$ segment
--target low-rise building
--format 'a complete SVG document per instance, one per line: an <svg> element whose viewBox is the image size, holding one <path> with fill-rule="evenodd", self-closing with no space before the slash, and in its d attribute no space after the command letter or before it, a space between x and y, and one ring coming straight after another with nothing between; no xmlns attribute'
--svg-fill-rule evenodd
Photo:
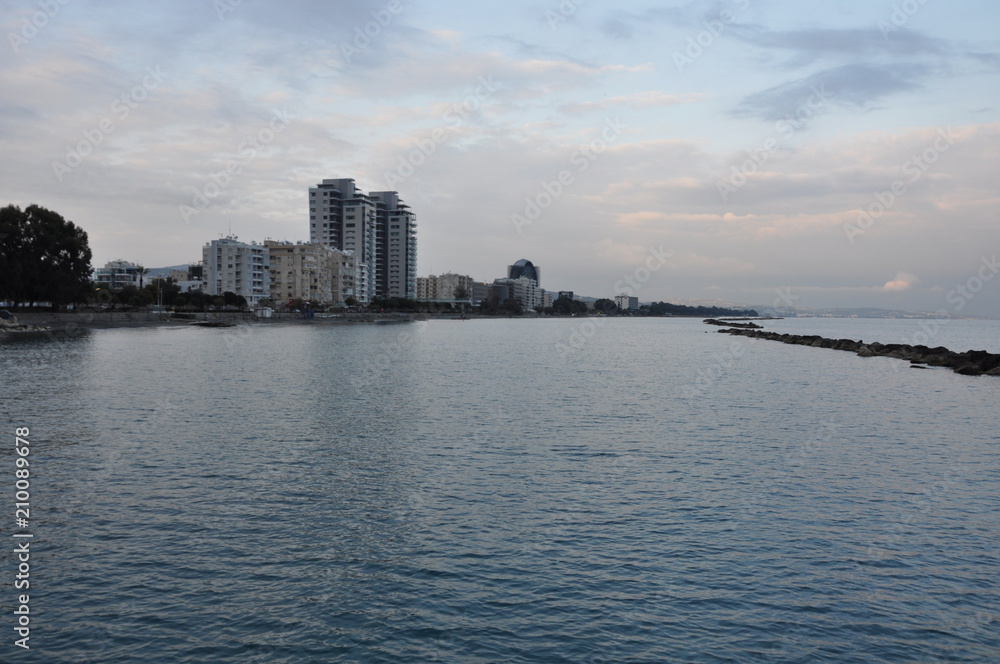
<svg viewBox="0 0 1000 664"><path fill-rule="evenodd" d="M326 305L344 306L346 298L355 296L357 277L357 263L353 252L344 252L316 243L300 243L269 241L264 242L269 249L270 259L270 282L271 298L277 301L285 302L297 299L316 302Z"/></svg>
<svg viewBox="0 0 1000 664"><path fill-rule="evenodd" d="M433 275L417 278L417 300L433 301L470 300L474 298L474 281L471 276L448 273L440 275ZM456 297L456 293L460 293L465 292L465 297L461 298Z"/></svg>
<svg viewBox="0 0 1000 664"><path fill-rule="evenodd" d="M141 265L118 259L107 262L103 268L94 269L93 280L96 286L103 288L109 288L116 291L127 285L140 286L140 275Z"/></svg>

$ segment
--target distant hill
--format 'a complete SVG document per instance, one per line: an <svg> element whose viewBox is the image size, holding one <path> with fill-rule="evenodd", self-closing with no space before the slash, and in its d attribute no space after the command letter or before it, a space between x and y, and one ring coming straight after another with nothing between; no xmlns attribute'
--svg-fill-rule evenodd
<svg viewBox="0 0 1000 664"><path fill-rule="evenodd" d="M171 271L180 270L186 271L190 264L181 264L183 265L168 266L166 267L150 268L147 276L145 277L148 279L160 278L168 276Z"/></svg>

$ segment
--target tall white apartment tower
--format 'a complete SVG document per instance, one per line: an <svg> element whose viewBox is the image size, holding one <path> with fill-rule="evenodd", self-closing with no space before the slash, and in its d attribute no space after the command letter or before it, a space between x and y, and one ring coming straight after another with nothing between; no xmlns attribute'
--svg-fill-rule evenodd
<svg viewBox="0 0 1000 664"><path fill-rule="evenodd" d="M380 258L378 271L375 276L377 294L381 297L392 297L417 299L417 277L416 216L394 191L382 192L371 192L370 196L376 204L377 232L377 252Z"/></svg>
<svg viewBox="0 0 1000 664"><path fill-rule="evenodd" d="M345 252L353 251L357 259L358 278L356 286L356 300L365 303L370 302L376 295L376 279L380 266L380 257L377 251L376 203L356 187L354 179L324 179L322 183L309 189L310 231L310 241Z"/></svg>

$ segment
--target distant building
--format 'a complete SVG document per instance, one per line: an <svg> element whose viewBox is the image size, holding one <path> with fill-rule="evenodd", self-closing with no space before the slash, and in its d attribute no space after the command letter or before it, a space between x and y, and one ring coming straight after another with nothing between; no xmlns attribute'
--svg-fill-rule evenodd
<svg viewBox="0 0 1000 664"><path fill-rule="evenodd" d="M490 285L486 282L474 282L472 285L472 300L473 304L479 304L489 299L489 291Z"/></svg>
<svg viewBox="0 0 1000 664"><path fill-rule="evenodd" d="M498 279L494 281L494 287L498 286L507 289L507 297L503 299L515 299L520 301L524 310L530 310L542 305L542 290L538 288L536 280L525 276L514 279L510 278L504 279Z"/></svg>
<svg viewBox="0 0 1000 664"><path fill-rule="evenodd" d="M245 298L249 304L256 305L259 301L270 297L269 250L265 245L241 242L234 236L208 242L203 248L204 289L207 294L215 296L222 295L226 292L232 292Z"/></svg>
<svg viewBox="0 0 1000 664"><path fill-rule="evenodd" d="M540 268L534 265L529 261L525 259L520 259L512 265L508 267L508 279L517 279L524 277L533 280L537 287L540 283Z"/></svg>
<svg viewBox="0 0 1000 664"><path fill-rule="evenodd" d="M474 281L471 276L448 273L440 275L431 275L427 277L417 278L417 299L429 301L457 300L455 293L460 290L466 292L465 300L472 300L474 293Z"/></svg>
<svg viewBox="0 0 1000 664"><path fill-rule="evenodd" d="M639 309L639 302L637 297L625 295L616 295L614 299L615 303L618 307L620 309L624 311L635 311Z"/></svg>
<svg viewBox="0 0 1000 664"><path fill-rule="evenodd" d="M107 262L103 268L98 268L94 270L93 280L96 286L116 290L128 285L139 287L140 283L140 265L119 259Z"/></svg>
<svg viewBox="0 0 1000 664"><path fill-rule="evenodd" d="M570 300L574 299L574 291L558 291L558 295L557 298L566 298Z"/></svg>

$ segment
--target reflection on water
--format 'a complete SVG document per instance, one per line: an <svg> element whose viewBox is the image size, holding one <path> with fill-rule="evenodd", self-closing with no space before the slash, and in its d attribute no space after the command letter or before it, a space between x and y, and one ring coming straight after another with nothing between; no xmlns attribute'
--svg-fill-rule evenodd
<svg viewBox="0 0 1000 664"><path fill-rule="evenodd" d="M611 320L593 329L569 355L556 352L582 323L572 320L439 321L416 324L117 330L0 345L5 394L0 406L9 424L32 428L34 525L40 547L37 594L39 648L51 662L579 661L991 661L999 656L1000 599L997 592L998 382L935 371L911 371L841 353L745 339L735 354L732 338L689 320ZM883 321L854 321L834 335L798 321L774 322L807 333L870 339L887 332ZM977 343L993 333L989 322L954 321L956 334Z"/></svg>

